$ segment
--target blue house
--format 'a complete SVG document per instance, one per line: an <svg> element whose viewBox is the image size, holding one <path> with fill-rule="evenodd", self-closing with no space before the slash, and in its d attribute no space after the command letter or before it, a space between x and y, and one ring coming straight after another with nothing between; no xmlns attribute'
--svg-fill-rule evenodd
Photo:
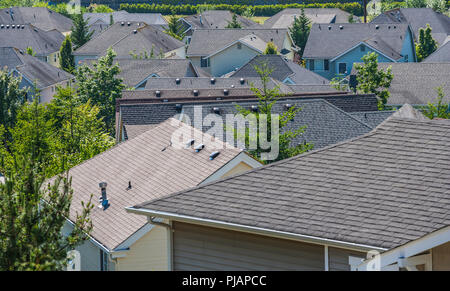
<svg viewBox="0 0 450 291"><path fill-rule="evenodd" d="M346 23L344 24L316 24L312 25L310 33L303 55L308 69L326 78L331 79L337 76L346 76L350 74L353 63L360 63L362 57L368 53L373 52L378 53L378 62L417 62L415 50L413 34L408 24L401 24L397 23L389 24L355 23Z"/></svg>

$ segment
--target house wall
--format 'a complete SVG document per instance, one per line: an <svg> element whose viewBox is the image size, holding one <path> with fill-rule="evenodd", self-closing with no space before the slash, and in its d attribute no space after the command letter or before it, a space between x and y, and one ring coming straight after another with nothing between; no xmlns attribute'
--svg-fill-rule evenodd
<svg viewBox="0 0 450 291"><path fill-rule="evenodd" d="M47 63L48 63L56 67L60 68L59 59L59 55L60 55L59 51L58 51L51 54L47 57Z"/></svg>
<svg viewBox="0 0 450 291"><path fill-rule="evenodd" d="M400 62L415 62L417 61L415 55L415 47L412 34L408 29L408 32L405 37L405 41L404 41L401 53L404 57ZM408 56L406 60L406 55Z"/></svg>
<svg viewBox="0 0 450 291"><path fill-rule="evenodd" d="M224 178L230 176L247 171L253 168L246 163L245 162L241 162L232 169L223 175L221 178Z"/></svg>
<svg viewBox="0 0 450 291"><path fill-rule="evenodd" d="M210 60L210 72L213 76L218 77L230 72L242 66L254 57L260 53L244 45L241 45L241 49L238 49L237 43L211 57Z"/></svg>
<svg viewBox="0 0 450 291"><path fill-rule="evenodd" d="M332 271L350 271L349 258L350 256L355 257L367 258L366 257L366 253L343 249L333 247L329 247L328 249L329 263L329 270Z"/></svg>
<svg viewBox="0 0 450 291"><path fill-rule="evenodd" d="M290 53L289 53L284 56L290 60L294 60L294 56L295 54L292 48L293 46L293 44L287 33L286 32L286 36L283 43L283 48L290 50ZM278 50L281 51L281 49Z"/></svg>
<svg viewBox="0 0 450 291"><path fill-rule="evenodd" d="M435 271L450 271L450 242L446 243L432 249L432 270Z"/></svg>
<svg viewBox="0 0 450 291"><path fill-rule="evenodd" d="M173 238L174 270L229 270L256 270L260 271L265 270L324 270L324 247L322 246L245 233L183 223L174 222L174 229Z"/></svg>
<svg viewBox="0 0 450 291"><path fill-rule="evenodd" d="M155 226L150 231L131 246L125 257L116 259L116 270L121 271L159 271L168 270L168 248L167 229L161 226Z"/></svg>

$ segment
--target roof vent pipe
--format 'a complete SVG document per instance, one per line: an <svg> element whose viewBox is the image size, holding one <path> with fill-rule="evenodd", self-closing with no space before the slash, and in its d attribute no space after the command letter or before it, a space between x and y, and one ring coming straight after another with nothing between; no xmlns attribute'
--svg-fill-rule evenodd
<svg viewBox="0 0 450 291"><path fill-rule="evenodd" d="M194 143L196 141L193 139L192 139L188 140L188 141L185 145L186 149L187 148L191 147Z"/></svg>
<svg viewBox="0 0 450 291"><path fill-rule="evenodd" d="M218 151L216 151L212 153L211 154L209 157L209 160L213 160L221 153Z"/></svg>
<svg viewBox="0 0 450 291"><path fill-rule="evenodd" d="M197 153L201 151L203 148L204 150L205 145L204 144L200 144L198 145L194 148Z"/></svg>
<svg viewBox="0 0 450 291"><path fill-rule="evenodd" d="M106 210L110 205L109 200L108 202L106 190L107 184L106 182L102 182L98 184L101 189L101 197L100 195L99 201L101 204L100 203L99 208L103 208L103 210Z"/></svg>

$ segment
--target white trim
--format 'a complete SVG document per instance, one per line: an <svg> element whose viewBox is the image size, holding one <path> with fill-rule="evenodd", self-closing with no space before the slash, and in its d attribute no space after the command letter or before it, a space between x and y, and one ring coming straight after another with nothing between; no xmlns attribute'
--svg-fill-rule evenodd
<svg viewBox="0 0 450 291"><path fill-rule="evenodd" d="M200 183L199 185L205 184L213 181L218 180L224 175L235 167L240 163L242 162L253 168L256 168L262 166L262 164L253 158L243 151L236 156L231 160L229 161L223 166L218 170L211 175Z"/></svg>
<svg viewBox="0 0 450 291"><path fill-rule="evenodd" d="M150 74L144 79L138 83L133 87L136 89L138 89L139 86L148 81L148 79L156 77L156 78L160 78L160 76L159 75L155 73L152 73Z"/></svg>
<svg viewBox="0 0 450 291"><path fill-rule="evenodd" d="M325 271L329 271L329 258L328 245L324 245L324 269Z"/></svg>
<svg viewBox="0 0 450 291"><path fill-rule="evenodd" d="M359 42L359 43L352 47L348 49L331 59L328 61L332 62L356 48L361 45L364 45L380 54L393 61L393 62L397 62L397 61L388 56L376 49L364 42Z"/></svg>
<svg viewBox="0 0 450 291"><path fill-rule="evenodd" d="M418 254L450 241L450 225L437 231L431 233L419 239L412 241L401 246L390 250L380 255L380 267L382 268L385 266L396 263L403 258L409 259L411 257ZM372 259L365 261L357 267L360 270L366 270L368 265L374 260ZM429 268L430 261L427 261L428 266L426 267Z"/></svg>
<svg viewBox="0 0 450 291"><path fill-rule="evenodd" d="M326 244L330 246L359 251L368 251L370 250L383 251L387 249L378 247L355 243L346 242L330 239L323 238L280 231L264 228L243 225L208 219L204 219L195 217L160 211L156 211L142 208L126 207L125 210L130 213L141 215L160 217L177 221L200 225L210 226L212 227L231 230L267 236L298 241L320 245Z"/></svg>

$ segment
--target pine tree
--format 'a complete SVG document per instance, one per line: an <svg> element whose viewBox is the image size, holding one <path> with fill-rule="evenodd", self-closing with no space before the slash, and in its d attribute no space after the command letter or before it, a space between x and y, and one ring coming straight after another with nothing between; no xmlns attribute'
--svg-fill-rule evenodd
<svg viewBox="0 0 450 291"><path fill-rule="evenodd" d="M237 15L235 14L233 14L232 17L232 21L227 24L226 28L228 28L237 29L242 28L240 23L239 23L237 19Z"/></svg>
<svg viewBox="0 0 450 291"><path fill-rule="evenodd" d="M435 39L431 36L432 29L428 23L426 28L420 28L419 31L419 36L418 43L416 46L416 52L419 63L420 62L434 52L437 48L437 43Z"/></svg>
<svg viewBox="0 0 450 291"><path fill-rule="evenodd" d="M36 54L33 49L32 47L27 47L26 52L28 55L35 56Z"/></svg>
<svg viewBox="0 0 450 291"><path fill-rule="evenodd" d="M430 102L425 106L421 108L423 114L427 117L431 119L437 118L450 119L450 103L447 102L447 103L443 101L444 97L444 93L442 87L438 87L437 89L436 87L437 94L438 96L435 103Z"/></svg>
<svg viewBox="0 0 450 291"><path fill-rule="evenodd" d="M272 42L268 42L266 48L264 52L265 55L275 55L277 54L277 50L278 50L276 45Z"/></svg>
<svg viewBox="0 0 450 291"><path fill-rule="evenodd" d="M301 9L301 13L299 17L294 17L294 21L292 25L292 27L289 27L289 31L296 46L300 48L300 55L304 55L303 54L306 44L310 32L311 26L311 22L306 16L302 7Z"/></svg>
<svg viewBox="0 0 450 291"><path fill-rule="evenodd" d="M113 25L114 23L113 15L111 12L110 17L110 25Z"/></svg>
<svg viewBox="0 0 450 291"><path fill-rule="evenodd" d="M75 67L74 58L72 51L72 45L71 41L70 36L66 36L66 37L61 46L60 51L59 59L60 67L64 70L70 73L72 73Z"/></svg>
<svg viewBox="0 0 450 291"><path fill-rule="evenodd" d="M179 23L179 18L174 15L171 15L168 22L168 29L164 31L171 36L179 40L181 40L185 37L184 36L182 29L180 21Z"/></svg>
<svg viewBox="0 0 450 291"><path fill-rule="evenodd" d="M80 47L90 40L92 36L93 32L93 31L89 32L88 22L83 19L83 15L81 14L75 14L73 22L74 26L72 28L71 39L73 43L75 49Z"/></svg>

